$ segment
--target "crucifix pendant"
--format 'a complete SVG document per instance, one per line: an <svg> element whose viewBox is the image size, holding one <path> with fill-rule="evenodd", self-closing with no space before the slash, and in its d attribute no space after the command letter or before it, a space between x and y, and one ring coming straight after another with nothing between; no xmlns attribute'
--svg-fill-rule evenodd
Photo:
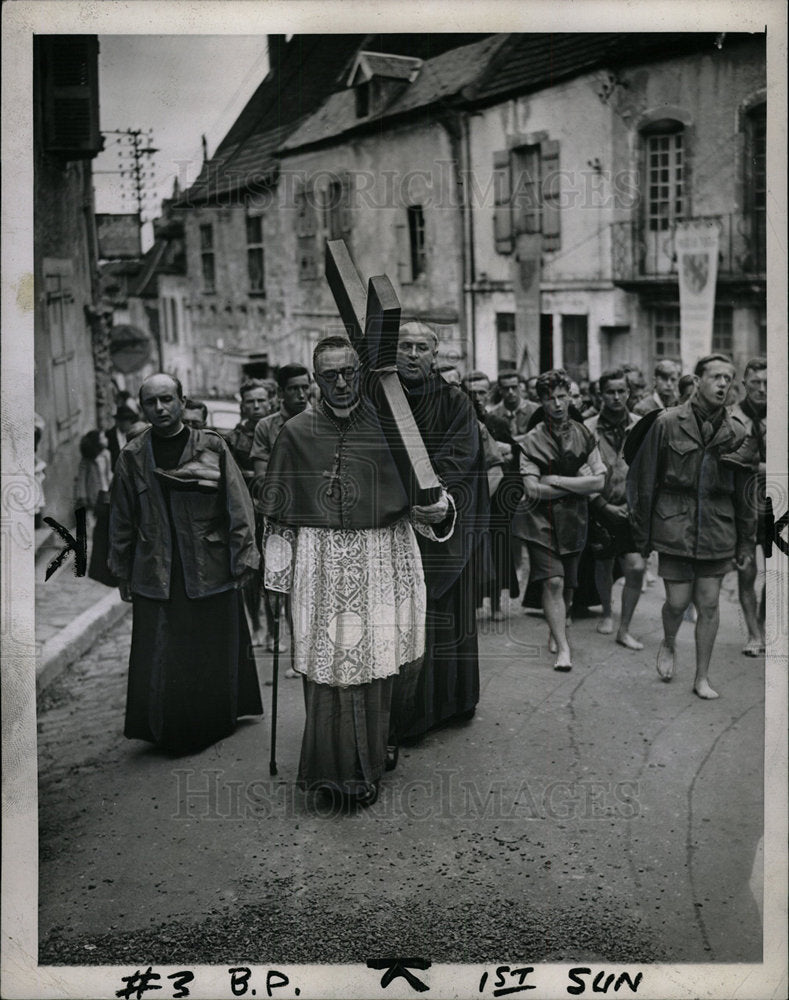
<svg viewBox="0 0 789 1000"><path fill-rule="evenodd" d="M323 471L322 476L330 480L327 495L330 499L334 498L335 485L339 486L340 480L340 449L338 445L335 452L334 461L331 471Z"/></svg>

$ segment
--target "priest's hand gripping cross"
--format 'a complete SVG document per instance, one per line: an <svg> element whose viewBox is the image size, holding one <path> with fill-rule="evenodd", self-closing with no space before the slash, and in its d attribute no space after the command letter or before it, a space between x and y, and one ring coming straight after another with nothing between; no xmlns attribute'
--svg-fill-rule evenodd
<svg viewBox="0 0 789 1000"><path fill-rule="evenodd" d="M436 502L440 496L441 488L397 373L396 358L400 319L400 305L390 280L384 275L369 278L367 292L343 240L329 240L326 245L325 274L342 320L363 367L375 375L384 412L384 427L392 450L410 493L413 504L426 505Z"/></svg>

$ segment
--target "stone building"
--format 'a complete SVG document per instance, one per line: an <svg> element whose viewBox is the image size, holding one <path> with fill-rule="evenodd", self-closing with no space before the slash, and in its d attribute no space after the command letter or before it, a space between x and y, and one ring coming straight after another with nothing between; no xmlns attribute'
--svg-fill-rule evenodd
<svg viewBox="0 0 789 1000"><path fill-rule="evenodd" d="M47 463L44 513L67 525L73 524L73 485L79 459L79 439L89 430L107 422L112 409L107 319L101 308L97 284L97 256L91 169L91 161L100 151L98 75L98 42L94 36L35 36L34 40L34 161L35 407L44 425L37 455Z"/></svg>
<svg viewBox="0 0 789 1000"><path fill-rule="evenodd" d="M196 346L198 384L233 392L248 365L308 361L317 338L341 326L322 270L325 240L343 237L364 277L384 272L393 280L405 314L417 314L441 327L442 353L464 369L535 371L562 364L577 378L594 378L608 365L630 360L649 370L658 356L679 356L679 309L674 233L677 222L705 218L721 231L713 347L733 354L737 363L765 349L765 38L751 35L568 33L443 36L301 36L272 42L273 69L179 205L184 215L191 320Z"/></svg>
<svg viewBox="0 0 789 1000"><path fill-rule="evenodd" d="M472 96L480 110L470 118L471 163L477 190L494 196L474 203L474 274L472 294L477 363L481 368L514 367L528 372L562 364L576 377L597 375L610 364L632 361L650 371L656 357L679 357L679 298L673 237L676 222L707 217L721 229L713 349L732 354L741 369L746 358L765 351L765 36L682 34L512 36L496 56ZM519 328L519 304L525 277L539 276L539 298L531 324Z"/></svg>
<svg viewBox="0 0 789 1000"><path fill-rule="evenodd" d="M378 75L369 57L359 60L359 53L387 52L400 71L480 38L466 35L337 35L295 36L286 44L281 36L269 36L271 70L191 187L176 203L184 221L190 299L187 304L196 351L196 393L215 385L224 396L235 392L244 371L263 370L295 359L309 363L313 341L339 322L322 281L322 238L328 231L346 236L363 271L399 269L399 283L410 284L410 304L420 310L430 303L430 315L460 334L460 288L453 259L460 240L458 222L449 210L451 229L425 237L433 223L413 212L410 221L421 247L414 280L404 280L410 268L407 204L389 203L387 190L366 190L373 173L386 167L383 156L397 156L398 184L410 170L409 163L433 165L434 156L451 168L451 144L445 129L428 124L402 147L407 125L384 147L376 148L376 123L382 111L410 85L407 77ZM316 150L311 133L300 132L322 105L338 93L353 132L359 123L366 134L357 154L345 148L347 128L343 127ZM440 247L451 275L436 269L438 296L422 272L434 244ZM352 79L361 85L370 77L368 113L357 118ZM294 146L286 145L293 133L303 136ZM427 135L429 157L420 146Z"/></svg>

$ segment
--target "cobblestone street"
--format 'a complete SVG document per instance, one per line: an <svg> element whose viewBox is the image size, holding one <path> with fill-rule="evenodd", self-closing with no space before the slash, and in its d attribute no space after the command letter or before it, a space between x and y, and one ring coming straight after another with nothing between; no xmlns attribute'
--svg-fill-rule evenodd
<svg viewBox="0 0 789 1000"><path fill-rule="evenodd" d="M680 629L682 669L671 685L660 684L654 666L663 586L657 582L642 597L632 628L647 643L643 654L630 653L595 631L595 617L580 619L571 628L577 666L568 676L551 671L542 618L512 602L506 622L480 622L482 697L473 722L432 733L421 745L402 751L398 768L383 780L380 800L368 810L341 814L294 789L303 716L300 681L280 679L278 777L268 777L270 687L264 687L265 719L243 721L232 738L191 757L171 758L122 737L131 614L127 614L39 699L41 964L88 964L121 961L361 961L373 954L424 954L436 961L481 961L508 956L533 960L758 961L761 954L761 872L764 661L743 658L739 610L729 577L722 601L721 630L712 667L720 701L704 703L691 692L692 627ZM271 676L271 655L259 652L260 678Z"/></svg>

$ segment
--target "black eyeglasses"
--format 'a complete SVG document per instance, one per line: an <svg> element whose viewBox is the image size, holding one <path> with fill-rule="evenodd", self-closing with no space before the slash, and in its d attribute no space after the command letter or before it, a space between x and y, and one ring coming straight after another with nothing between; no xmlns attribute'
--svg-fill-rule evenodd
<svg viewBox="0 0 789 1000"><path fill-rule="evenodd" d="M337 381L341 374L347 384L359 373L359 367L346 367L338 370L327 370L316 374L316 376L332 383Z"/></svg>

